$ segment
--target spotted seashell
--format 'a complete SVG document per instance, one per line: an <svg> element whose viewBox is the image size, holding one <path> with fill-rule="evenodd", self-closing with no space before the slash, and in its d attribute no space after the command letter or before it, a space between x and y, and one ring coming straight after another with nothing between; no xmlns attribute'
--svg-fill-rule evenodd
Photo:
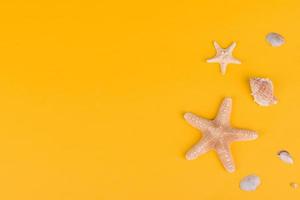
<svg viewBox="0 0 300 200"><path fill-rule="evenodd" d="M253 98L254 96L254 101L258 104L262 106L269 106L277 103L277 100L275 96L274 98L273 91L273 85L271 80L266 78L250 78L250 85Z"/></svg>
<svg viewBox="0 0 300 200"><path fill-rule="evenodd" d="M291 182L290 185L293 189L298 189L299 188L299 184L294 182Z"/></svg>
<svg viewBox="0 0 300 200"><path fill-rule="evenodd" d="M284 162L288 164L293 164L294 162L293 158L291 156L288 151L283 150L279 152L278 151L278 155L280 159Z"/></svg>
<svg viewBox="0 0 300 200"><path fill-rule="evenodd" d="M256 190L259 185L261 184L260 177L256 175L251 175L244 177L240 182L240 189L246 191L252 191Z"/></svg>
<svg viewBox="0 0 300 200"><path fill-rule="evenodd" d="M280 34L272 32L268 34L267 33L266 39L269 44L274 47L278 47L284 44L285 42L284 38Z"/></svg>

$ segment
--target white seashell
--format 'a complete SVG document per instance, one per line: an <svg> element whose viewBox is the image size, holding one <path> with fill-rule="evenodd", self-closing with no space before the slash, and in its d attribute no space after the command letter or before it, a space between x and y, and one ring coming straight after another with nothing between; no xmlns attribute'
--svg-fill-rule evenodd
<svg viewBox="0 0 300 200"><path fill-rule="evenodd" d="M298 189L299 188L299 184L294 182L291 182L290 185L293 189Z"/></svg>
<svg viewBox="0 0 300 200"><path fill-rule="evenodd" d="M277 103L277 100L275 96L274 98L273 91L273 84L271 80L266 78L250 78L250 83L251 93L254 98L254 101L258 104L262 106L269 106Z"/></svg>
<svg viewBox="0 0 300 200"><path fill-rule="evenodd" d="M278 151L278 155L280 159L284 162L288 164L292 164L294 163L293 159L289 153L290 152L288 152L284 150L283 150L279 152Z"/></svg>
<svg viewBox="0 0 300 200"><path fill-rule="evenodd" d="M260 177L259 177L256 175L251 175L244 177L240 182L240 189L246 191L252 191L256 190L259 185L261 184Z"/></svg>
<svg viewBox="0 0 300 200"><path fill-rule="evenodd" d="M284 44L285 42L284 38L280 34L272 32L268 34L267 33L266 39L269 44L274 47L278 47Z"/></svg>

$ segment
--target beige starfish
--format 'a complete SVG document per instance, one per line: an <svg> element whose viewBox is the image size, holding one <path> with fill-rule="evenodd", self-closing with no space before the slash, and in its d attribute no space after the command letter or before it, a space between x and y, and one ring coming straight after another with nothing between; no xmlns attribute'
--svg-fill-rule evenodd
<svg viewBox="0 0 300 200"><path fill-rule="evenodd" d="M236 43L234 42L227 48L225 49L221 48L219 44L215 41L214 42L214 46L216 50L216 56L207 60L208 63L219 63L221 68L221 74L223 75L226 73L227 65L232 63L233 64L241 64L241 62L237 59L232 56L232 53L235 47L236 47Z"/></svg>
<svg viewBox="0 0 300 200"><path fill-rule="evenodd" d="M229 147L232 142L238 141L255 140L258 136L256 132L249 130L232 128L230 125L230 116L232 108L232 98L225 98L220 106L219 110L215 119L211 120L205 119L195 115L191 113L185 113L184 117L189 124L198 129L203 133L202 139L191 148L186 154L186 159L191 160L195 159L199 156L211 150L215 150L217 153L220 160L225 168L229 172L235 172L235 167L234 162Z"/></svg>

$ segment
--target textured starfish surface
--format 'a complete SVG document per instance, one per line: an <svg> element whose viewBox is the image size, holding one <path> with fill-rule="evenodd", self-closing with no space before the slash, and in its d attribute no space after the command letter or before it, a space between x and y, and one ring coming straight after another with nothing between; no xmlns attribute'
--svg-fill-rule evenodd
<svg viewBox="0 0 300 200"><path fill-rule="evenodd" d="M211 58L206 61L209 63L219 63L220 65L222 75L224 75L226 73L227 65L230 64L241 64L241 62L237 59L232 56L232 53L235 47L236 47L236 43L234 42L227 48L225 49L221 48L219 44L215 41L213 43L216 50L216 54L215 57Z"/></svg>
<svg viewBox="0 0 300 200"><path fill-rule="evenodd" d="M184 117L189 124L195 128L199 129L203 134L203 136L200 141L193 146L186 154L186 159L191 160L195 159L199 156L211 150L216 150L217 154L225 169L229 172L235 172L235 167L234 162L229 148L231 143L237 141L244 141L257 139L258 135L255 131L235 128L231 127L230 122L230 118L232 107L232 98L225 98L221 104L219 110L215 119L210 120L203 118L191 113L185 113Z"/></svg>

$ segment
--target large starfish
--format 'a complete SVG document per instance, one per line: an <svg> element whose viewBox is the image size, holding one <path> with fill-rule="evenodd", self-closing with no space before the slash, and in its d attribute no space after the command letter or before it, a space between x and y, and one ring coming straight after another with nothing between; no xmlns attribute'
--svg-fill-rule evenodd
<svg viewBox="0 0 300 200"><path fill-rule="evenodd" d="M241 64L241 62L237 59L232 56L232 53L235 47L236 47L236 43L234 42L227 48L225 49L221 48L219 44L215 41L213 43L216 50L216 54L215 57L211 58L206 61L209 63L219 63L221 68L221 74L223 75L226 73L227 65L232 63L233 64Z"/></svg>
<svg viewBox="0 0 300 200"><path fill-rule="evenodd" d="M195 159L199 156L211 150L215 150L217 153L220 160L225 168L229 172L235 172L235 167L234 162L229 147L232 142L238 141L255 140L258 136L255 131L233 128L230 125L230 116L232 108L232 98L225 98L221 104L219 110L215 119L211 120L205 119L194 114L190 113L185 113L184 117L189 124L198 129L203 133L202 139L191 148L186 154L186 159L191 160Z"/></svg>

